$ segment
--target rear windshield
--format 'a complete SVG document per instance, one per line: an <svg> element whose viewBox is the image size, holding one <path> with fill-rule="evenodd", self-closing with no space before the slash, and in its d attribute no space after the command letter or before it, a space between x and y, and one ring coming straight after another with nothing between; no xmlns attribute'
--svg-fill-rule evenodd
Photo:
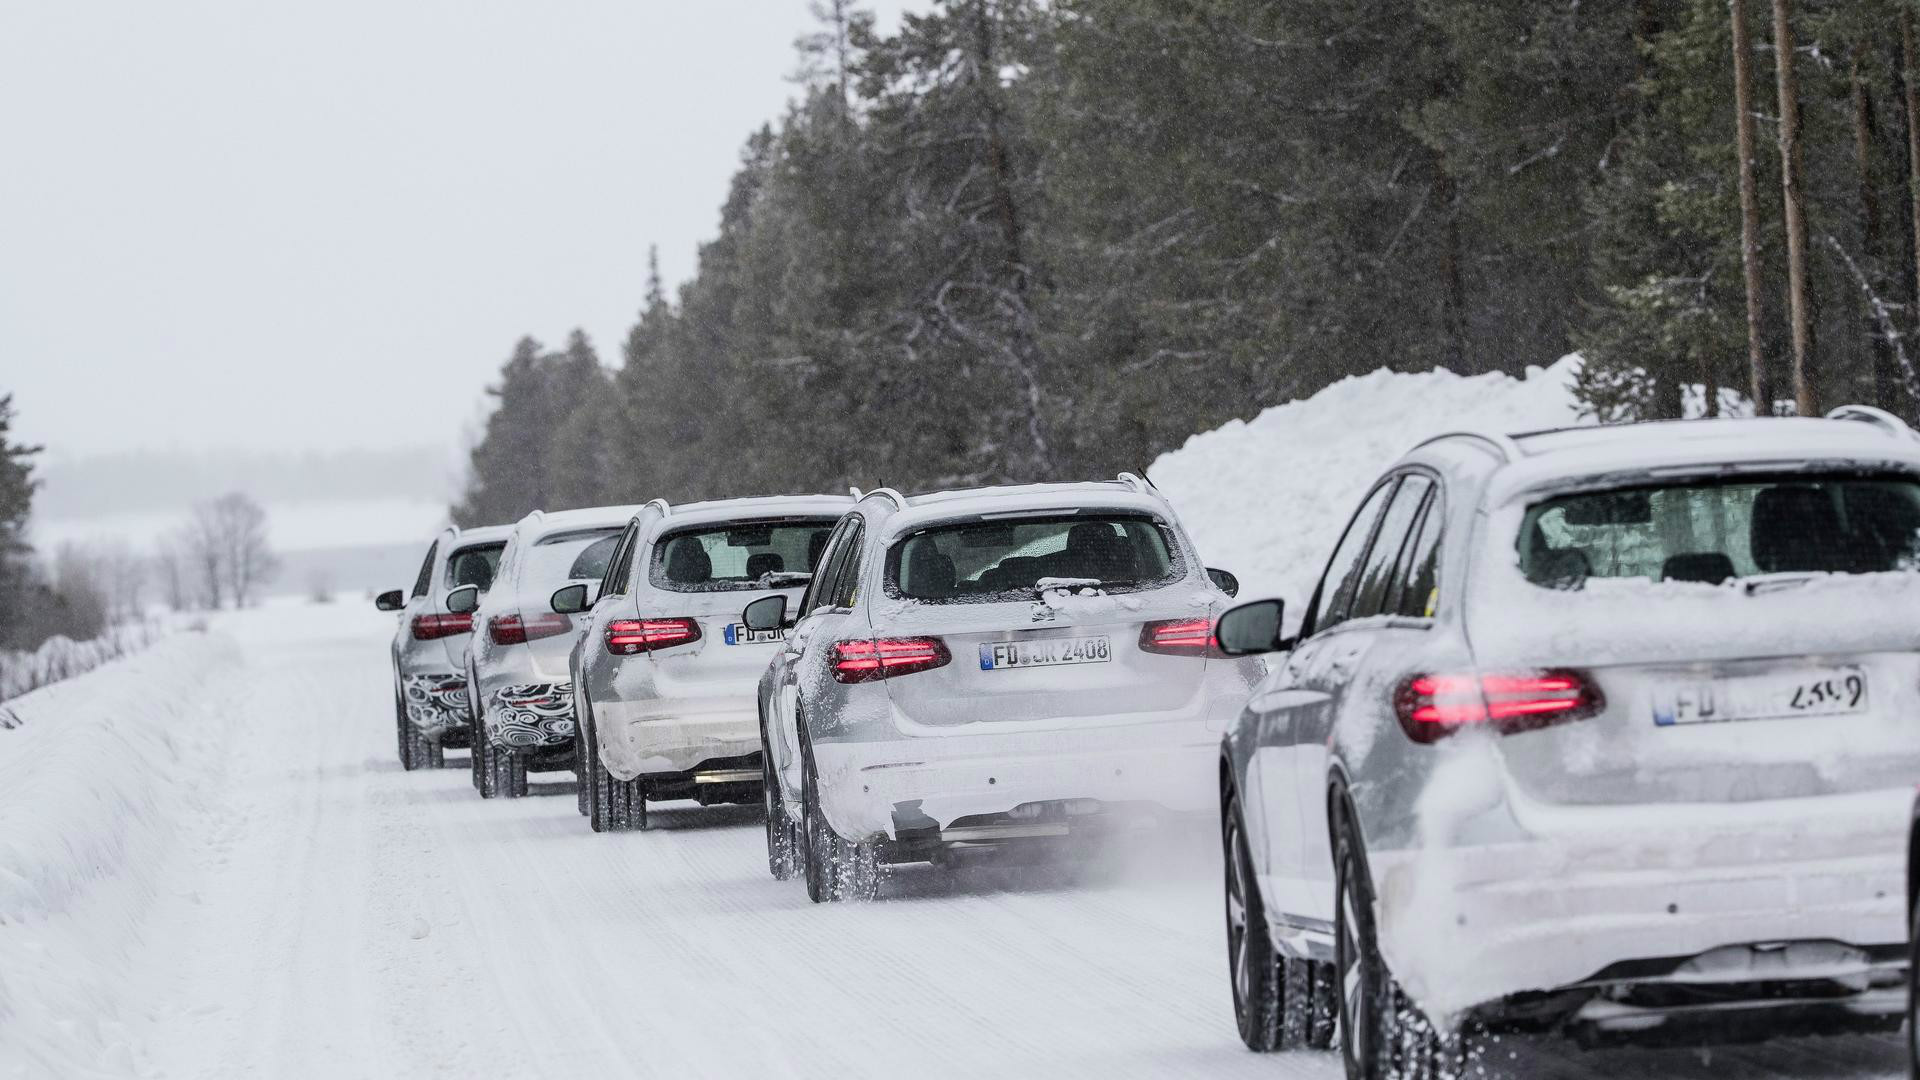
<svg viewBox="0 0 1920 1080"><path fill-rule="evenodd" d="M657 588L680 592L718 592L760 589L774 583L773 574L811 573L838 518L791 518L727 523L681 530L667 534L654 544L648 580Z"/></svg>
<svg viewBox="0 0 1920 1080"><path fill-rule="evenodd" d="M1125 592L1160 586L1178 577L1176 550L1161 525L1143 515L1102 514L971 522L925 529L895 544L888 554L886 588L894 596L934 602L987 602L1035 598L1042 579L1077 579L1097 583L1104 592Z"/></svg>
<svg viewBox="0 0 1920 1080"><path fill-rule="evenodd" d="M1710 583L1774 574L1834 573L1851 574L1914 569L1920 531L1920 484L1905 478L1797 475L1775 479L1732 482L1703 481L1562 496L1530 507L1518 541L1521 568L1531 583L1552 588L1579 588L1591 578Z"/></svg>
<svg viewBox="0 0 1920 1080"><path fill-rule="evenodd" d="M446 583L448 588L457 588L473 584L483 591L489 589L495 576L505 544L502 542L470 546L456 550L449 559L446 570Z"/></svg>
<svg viewBox="0 0 1920 1080"><path fill-rule="evenodd" d="M521 580L536 587L570 581L597 580L603 578L622 528L601 528L555 534L539 541L529 552Z"/></svg>

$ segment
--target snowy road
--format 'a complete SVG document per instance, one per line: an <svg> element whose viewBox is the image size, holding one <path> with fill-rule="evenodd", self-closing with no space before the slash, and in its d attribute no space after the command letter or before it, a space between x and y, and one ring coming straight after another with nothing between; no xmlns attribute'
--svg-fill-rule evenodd
<svg viewBox="0 0 1920 1080"><path fill-rule="evenodd" d="M1240 1049L1232 1029L1219 933L1213 838L1203 834L1086 881L901 873L878 904L813 907L798 886L767 877L759 824L743 810L666 810L651 833L592 836L576 813L570 783L535 784L539 798L482 803L461 768L408 776L394 762L384 617L356 608L281 607L230 618L219 628L239 639L241 660L205 686L206 723L229 709L234 750L209 780L169 857L160 894L144 912L122 976L94 991L114 1011L133 1016L106 1071L170 1077L493 1075L730 1077L1163 1076L1336 1077L1331 1054L1258 1057ZM1713 1053L1583 1053L1563 1047L1499 1047L1497 1075L1520 1077L1894 1077L1902 1066L1895 1040L1808 1040Z"/></svg>

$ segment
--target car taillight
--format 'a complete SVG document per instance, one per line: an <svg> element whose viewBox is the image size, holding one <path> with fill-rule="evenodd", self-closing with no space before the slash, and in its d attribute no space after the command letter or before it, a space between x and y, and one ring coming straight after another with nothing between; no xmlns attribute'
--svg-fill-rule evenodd
<svg viewBox="0 0 1920 1080"><path fill-rule="evenodd" d="M572 623L567 615L559 613L543 613L524 619L516 613L490 617L487 626L490 639L497 645L523 644L535 640L562 635L572 631Z"/></svg>
<svg viewBox="0 0 1920 1080"><path fill-rule="evenodd" d="M636 620L614 620L608 623L605 632L606 649L616 655L633 655L691 643L699 640L702 635L698 622L691 618L661 618Z"/></svg>
<svg viewBox="0 0 1920 1080"><path fill-rule="evenodd" d="M931 637L856 639L836 643L832 653L832 668L835 679L842 683L859 683L879 680L938 668L951 662L951 653L942 640Z"/></svg>
<svg viewBox="0 0 1920 1080"><path fill-rule="evenodd" d="M1588 678L1575 671L1557 670L1529 673L1476 675L1464 674L1420 674L1403 681L1395 695L1395 711L1404 730L1417 743L1431 743L1467 727L1485 726L1503 735L1529 731L1591 717L1604 709L1604 697Z"/></svg>
<svg viewBox="0 0 1920 1080"><path fill-rule="evenodd" d="M1220 656L1214 644L1214 626L1209 618L1156 621L1143 626L1138 646L1143 652L1189 656Z"/></svg>
<svg viewBox="0 0 1920 1080"><path fill-rule="evenodd" d="M472 615L467 613L450 613L446 614L424 614L415 616L411 623L411 635L417 640L435 640L470 632L472 628Z"/></svg>

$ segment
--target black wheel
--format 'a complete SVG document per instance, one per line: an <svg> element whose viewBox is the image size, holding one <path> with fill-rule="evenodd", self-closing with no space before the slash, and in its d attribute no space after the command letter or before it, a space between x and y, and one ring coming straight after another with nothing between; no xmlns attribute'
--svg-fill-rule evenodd
<svg viewBox="0 0 1920 1080"><path fill-rule="evenodd" d="M1287 1006L1291 996L1304 1003L1307 988L1289 975L1307 973L1306 964L1289 964L1272 943L1251 864L1251 855L1237 794L1227 796L1222 813L1226 936L1233 1004L1238 1030L1244 1044L1253 1051L1266 1052L1303 1045L1305 1038L1305 1009L1296 1006L1289 1017Z"/></svg>
<svg viewBox="0 0 1920 1080"><path fill-rule="evenodd" d="M440 743L420 732L416 728L414 732L417 741L414 750L414 768L440 769L444 767L444 750Z"/></svg>
<svg viewBox="0 0 1920 1080"><path fill-rule="evenodd" d="M487 741L484 720L476 700L470 692L468 711L469 735L469 757L472 786L484 797L490 797L485 789L489 772L486 760Z"/></svg>
<svg viewBox="0 0 1920 1080"><path fill-rule="evenodd" d="M575 741L576 805L578 813L583 816L589 816L592 799L592 762L589 758L589 748L592 741L590 708L586 705L584 694L576 696L576 711L578 718ZM580 685L576 678L575 686Z"/></svg>
<svg viewBox="0 0 1920 1080"><path fill-rule="evenodd" d="M1911 925L1909 945L1909 967L1907 975L1908 999L1906 1009L1906 1017L1910 1080L1920 1080L1920 905L1916 905L1916 916Z"/></svg>
<svg viewBox="0 0 1920 1080"><path fill-rule="evenodd" d="M1342 1055L1348 1080L1449 1080L1466 1075L1470 1059L1466 1032L1438 1031L1397 984L1379 951L1370 880L1349 807L1339 802L1333 822L1337 904L1335 940L1339 986L1339 1023Z"/></svg>
<svg viewBox="0 0 1920 1080"><path fill-rule="evenodd" d="M809 743L802 728L802 799L801 850L803 874L809 899L817 904L837 899L836 869L839 859L839 839L827 822L820 807L817 774Z"/></svg>
<svg viewBox="0 0 1920 1080"><path fill-rule="evenodd" d="M1324 1050L1332 1047L1336 1036L1340 994L1337 965L1328 962L1314 961L1307 965L1311 990L1309 994L1306 1045L1309 1049Z"/></svg>
<svg viewBox="0 0 1920 1080"><path fill-rule="evenodd" d="M793 824L786 811L779 779L770 750L766 728L762 722L763 803L769 872L775 880L786 881L795 874L796 846Z"/></svg>
<svg viewBox="0 0 1920 1080"><path fill-rule="evenodd" d="M878 899L884 879L884 869L880 861L878 844L870 841L855 842L841 840L836 880L838 887L836 899L869 902Z"/></svg>
<svg viewBox="0 0 1920 1080"><path fill-rule="evenodd" d="M414 760L414 751L416 744L413 726L408 719L405 711L403 699L396 690L395 703L398 759L404 770L412 771L417 767Z"/></svg>
<svg viewBox="0 0 1920 1080"><path fill-rule="evenodd" d="M527 756L506 748L489 748L489 758L492 774L493 797L510 798L524 797L528 792Z"/></svg>

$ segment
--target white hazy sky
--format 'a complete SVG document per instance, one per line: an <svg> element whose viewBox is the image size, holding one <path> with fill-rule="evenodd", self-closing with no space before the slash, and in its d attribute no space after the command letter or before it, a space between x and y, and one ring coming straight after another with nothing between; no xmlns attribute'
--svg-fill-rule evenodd
<svg viewBox="0 0 1920 1080"><path fill-rule="evenodd" d="M523 332L557 344L575 324L585 328L610 364L642 298L647 244L657 242L670 284L691 274L697 243L711 236L743 139L795 95L793 39L814 27L803 0L0 0L0 394L14 392L23 435L63 457L141 448L315 448L455 444L474 423L484 386ZM877 0L883 27L927 0Z"/></svg>

